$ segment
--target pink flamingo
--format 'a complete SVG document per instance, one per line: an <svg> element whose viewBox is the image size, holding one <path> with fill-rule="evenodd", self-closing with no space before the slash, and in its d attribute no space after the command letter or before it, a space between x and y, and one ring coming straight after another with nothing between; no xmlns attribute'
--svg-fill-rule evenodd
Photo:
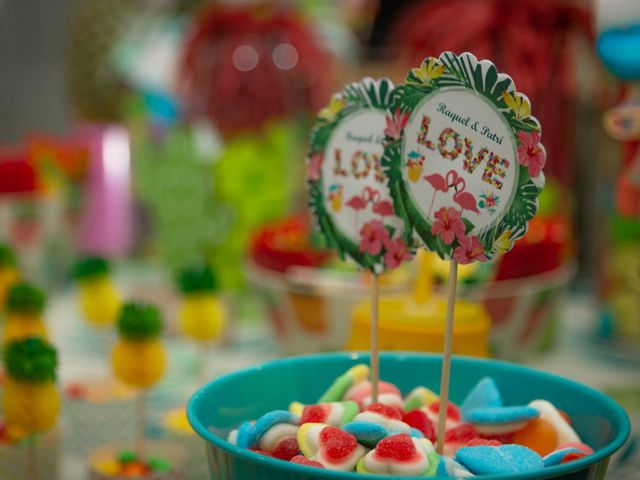
<svg viewBox="0 0 640 480"><path fill-rule="evenodd" d="M358 232L358 215L360 210L366 208L367 204L364 193L361 196L355 195L349 199L345 204L350 207L356 211L356 218L355 222L356 232Z"/></svg>
<svg viewBox="0 0 640 480"><path fill-rule="evenodd" d="M455 181L453 186L456 191L453 196L453 201L457 203L461 208L461 213L465 210L469 210L474 212L477 214L481 213L477 207L477 203L475 197L470 193L465 191L466 187L466 184L463 178L457 177ZM458 191L458 186L461 185L461 190Z"/></svg>
<svg viewBox="0 0 640 480"><path fill-rule="evenodd" d="M371 202L373 204L372 211L382 217L388 216L393 214L394 212L391 202L381 199L381 195L379 191L374 189L370 187L366 187L363 191L362 196L366 198L367 202Z"/></svg>
<svg viewBox="0 0 640 480"><path fill-rule="evenodd" d="M373 207L373 211L382 217L391 216L394 212L391 202L384 200L375 202Z"/></svg>
<svg viewBox="0 0 640 480"><path fill-rule="evenodd" d="M444 177L439 174L435 174L423 177L434 188L434 192L432 198L430 207L428 212L427 217L429 217L432 211L435 199L436 193L439 191L444 193L448 192L449 189L455 185L458 180L462 180L458 175L456 171L452 170L449 170Z"/></svg>

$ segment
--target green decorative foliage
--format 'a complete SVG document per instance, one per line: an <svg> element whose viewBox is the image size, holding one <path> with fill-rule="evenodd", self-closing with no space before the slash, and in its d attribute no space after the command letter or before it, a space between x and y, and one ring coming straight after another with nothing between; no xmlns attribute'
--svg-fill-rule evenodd
<svg viewBox="0 0 640 480"><path fill-rule="evenodd" d="M249 240L256 228L290 213L290 207L298 196L301 184L303 145L306 126L304 122L281 121L271 122L259 132L249 132L237 135L225 145L224 151L215 163L213 171L213 183L216 201L220 203L218 210L226 213L228 222L209 244L212 254L207 257L215 271L222 288L241 288L244 283L242 265L246 259ZM190 264L193 260L180 265Z"/></svg>
<svg viewBox="0 0 640 480"><path fill-rule="evenodd" d="M46 300L46 296L44 292L38 288L30 284L24 283L19 283L11 287L8 294L6 304L7 310L14 313L35 314L41 313L45 306Z"/></svg>
<svg viewBox="0 0 640 480"><path fill-rule="evenodd" d="M148 304L131 302L124 305L118 320L118 330L121 336L127 339L134 340L144 340L153 338L158 336L162 329L162 320L159 310L155 306Z"/></svg>
<svg viewBox="0 0 640 480"><path fill-rule="evenodd" d="M201 292L213 292L217 290L217 280L213 271L208 265L201 265L194 267L185 269L181 274L179 279L180 289L185 294Z"/></svg>
<svg viewBox="0 0 640 480"><path fill-rule="evenodd" d="M0 268L5 267L11 267L16 266L16 258L14 250L7 244L0 244Z"/></svg>
<svg viewBox="0 0 640 480"><path fill-rule="evenodd" d="M57 355L56 349L40 338L29 338L24 340L12 342L5 348L3 359L6 372L11 379L21 382L38 383L53 381L56 379Z"/></svg>
<svg viewBox="0 0 640 480"><path fill-rule="evenodd" d="M109 274L109 265L106 259L99 257L86 257L78 262L75 266L73 272L73 277L77 280L81 280L104 275Z"/></svg>

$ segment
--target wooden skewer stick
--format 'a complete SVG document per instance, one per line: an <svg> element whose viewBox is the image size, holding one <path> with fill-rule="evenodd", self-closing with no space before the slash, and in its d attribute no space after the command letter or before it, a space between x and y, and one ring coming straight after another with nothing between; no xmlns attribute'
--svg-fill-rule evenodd
<svg viewBox="0 0 640 480"><path fill-rule="evenodd" d="M37 444L36 435L32 433L27 440L26 450L26 460L27 478L30 480L38 480L38 448Z"/></svg>
<svg viewBox="0 0 640 480"><path fill-rule="evenodd" d="M438 454L442 455L444 446L444 441L449 391L449 385L451 365L452 345L455 307L457 284L457 263L453 258L450 262L450 266L448 282L448 292L446 318L445 335L441 376L439 408L436 449Z"/></svg>
<svg viewBox="0 0 640 480"><path fill-rule="evenodd" d="M137 418L136 427L136 450L141 459L145 458L146 452L146 448L147 406L147 399L148 389L144 388L138 394L136 401Z"/></svg>
<svg viewBox="0 0 640 480"><path fill-rule="evenodd" d="M372 394L372 402L375 403L378 401L379 371L379 338L378 340L379 328L378 322L379 314L379 276L375 273L372 278L371 293L371 330L370 334L371 352L371 362Z"/></svg>

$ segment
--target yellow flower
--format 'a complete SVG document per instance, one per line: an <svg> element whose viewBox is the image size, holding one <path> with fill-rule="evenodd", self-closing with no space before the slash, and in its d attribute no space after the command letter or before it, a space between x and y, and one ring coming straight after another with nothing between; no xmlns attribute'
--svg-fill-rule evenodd
<svg viewBox="0 0 640 480"><path fill-rule="evenodd" d="M513 96L506 91L502 92L502 97L505 103L515 114L516 120L523 120L529 118L531 114L531 106L528 100L524 96L519 94L515 91Z"/></svg>
<svg viewBox="0 0 640 480"><path fill-rule="evenodd" d="M427 60L423 61L419 68L412 68L411 71L415 77L417 77L420 83L427 84L431 81L440 77L444 72L444 65L436 65L436 59L432 57Z"/></svg>
<svg viewBox="0 0 640 480"><path fill-rule="evenodd" d="M338 95L334 95L330 100L328 106L324 108L319 112L318 116L326 121L331 122L334 120L336 115L344 108L345 102L343 98Z"/></svg>
<svg viewBox="0 0 640 480"><path fill-rule="evenodd" d="M494 247L497 254L503 254L509 251L513 247L514 242L511 238L512 232L511 230L506 230L495 240Z"/></svg>

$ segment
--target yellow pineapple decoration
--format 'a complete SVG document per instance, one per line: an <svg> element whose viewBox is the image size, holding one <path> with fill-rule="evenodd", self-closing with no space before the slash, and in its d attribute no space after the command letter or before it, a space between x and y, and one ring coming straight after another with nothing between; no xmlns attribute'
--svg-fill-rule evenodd
<svg viewBox="0 0 640 480"><path fill-rule="evenodd" d="M97 326L106 326L113 325L118 317L121 307L120 295L110 278L108 262L104 259L96 257L89 257L79 261L74 270L74 274L79 290L79 305L85 319L91 324Z"/></svg>
<svg viewBox="0 0 640 480"><path fill-rule="evenodd" d="M39 337L47 339L48 335L42 316L46 301L45 295L41 290L30 284L23 283L19 283L12 286L8 293L6 303L6 319L4 331L4 343L7 344L13 341L33 337Z"/></svg>
<svg viewBox="0 0 640 480"><path fill-rule="evenodd" d="M118 322L118 329L120 337L112 353L112 366L117 377L128 386L144 389L152 386L159 380L165 371L166 361L164 349L159 339L162 326L161 316L157 308L151 305L139 303L128 303L123 306Z"/></svg>
<svg viewBox="0 0 640 480"><path fill-rule="evenodd" d="M213 272L208 266L186 269L180 277L180 285L183 295L183 300L179 318L181 328L184 334L196 340L203 342L211 341L221 338L227 323L227 315L223 303L216 295L217 283Z"/></svg>
<svg viewBox="0 0 640 480"><path fill-rule="evenodd" d="M0 244L0 311L3 311L5 305L8 292L11 286L18 282L19 278L19 273L14 252L8 245Z"/></svg>
<svg viewBox="0 0 640 480"><path fill-rule="evenodd" d="M10 438L16 439L46 431L55 425L60 406L60 400L55 382L56 378L57 356L56 350L41 338L30 338L9 343L4 352L4 363L7 379L4 386L3 405L3 410Z"/></svg>

